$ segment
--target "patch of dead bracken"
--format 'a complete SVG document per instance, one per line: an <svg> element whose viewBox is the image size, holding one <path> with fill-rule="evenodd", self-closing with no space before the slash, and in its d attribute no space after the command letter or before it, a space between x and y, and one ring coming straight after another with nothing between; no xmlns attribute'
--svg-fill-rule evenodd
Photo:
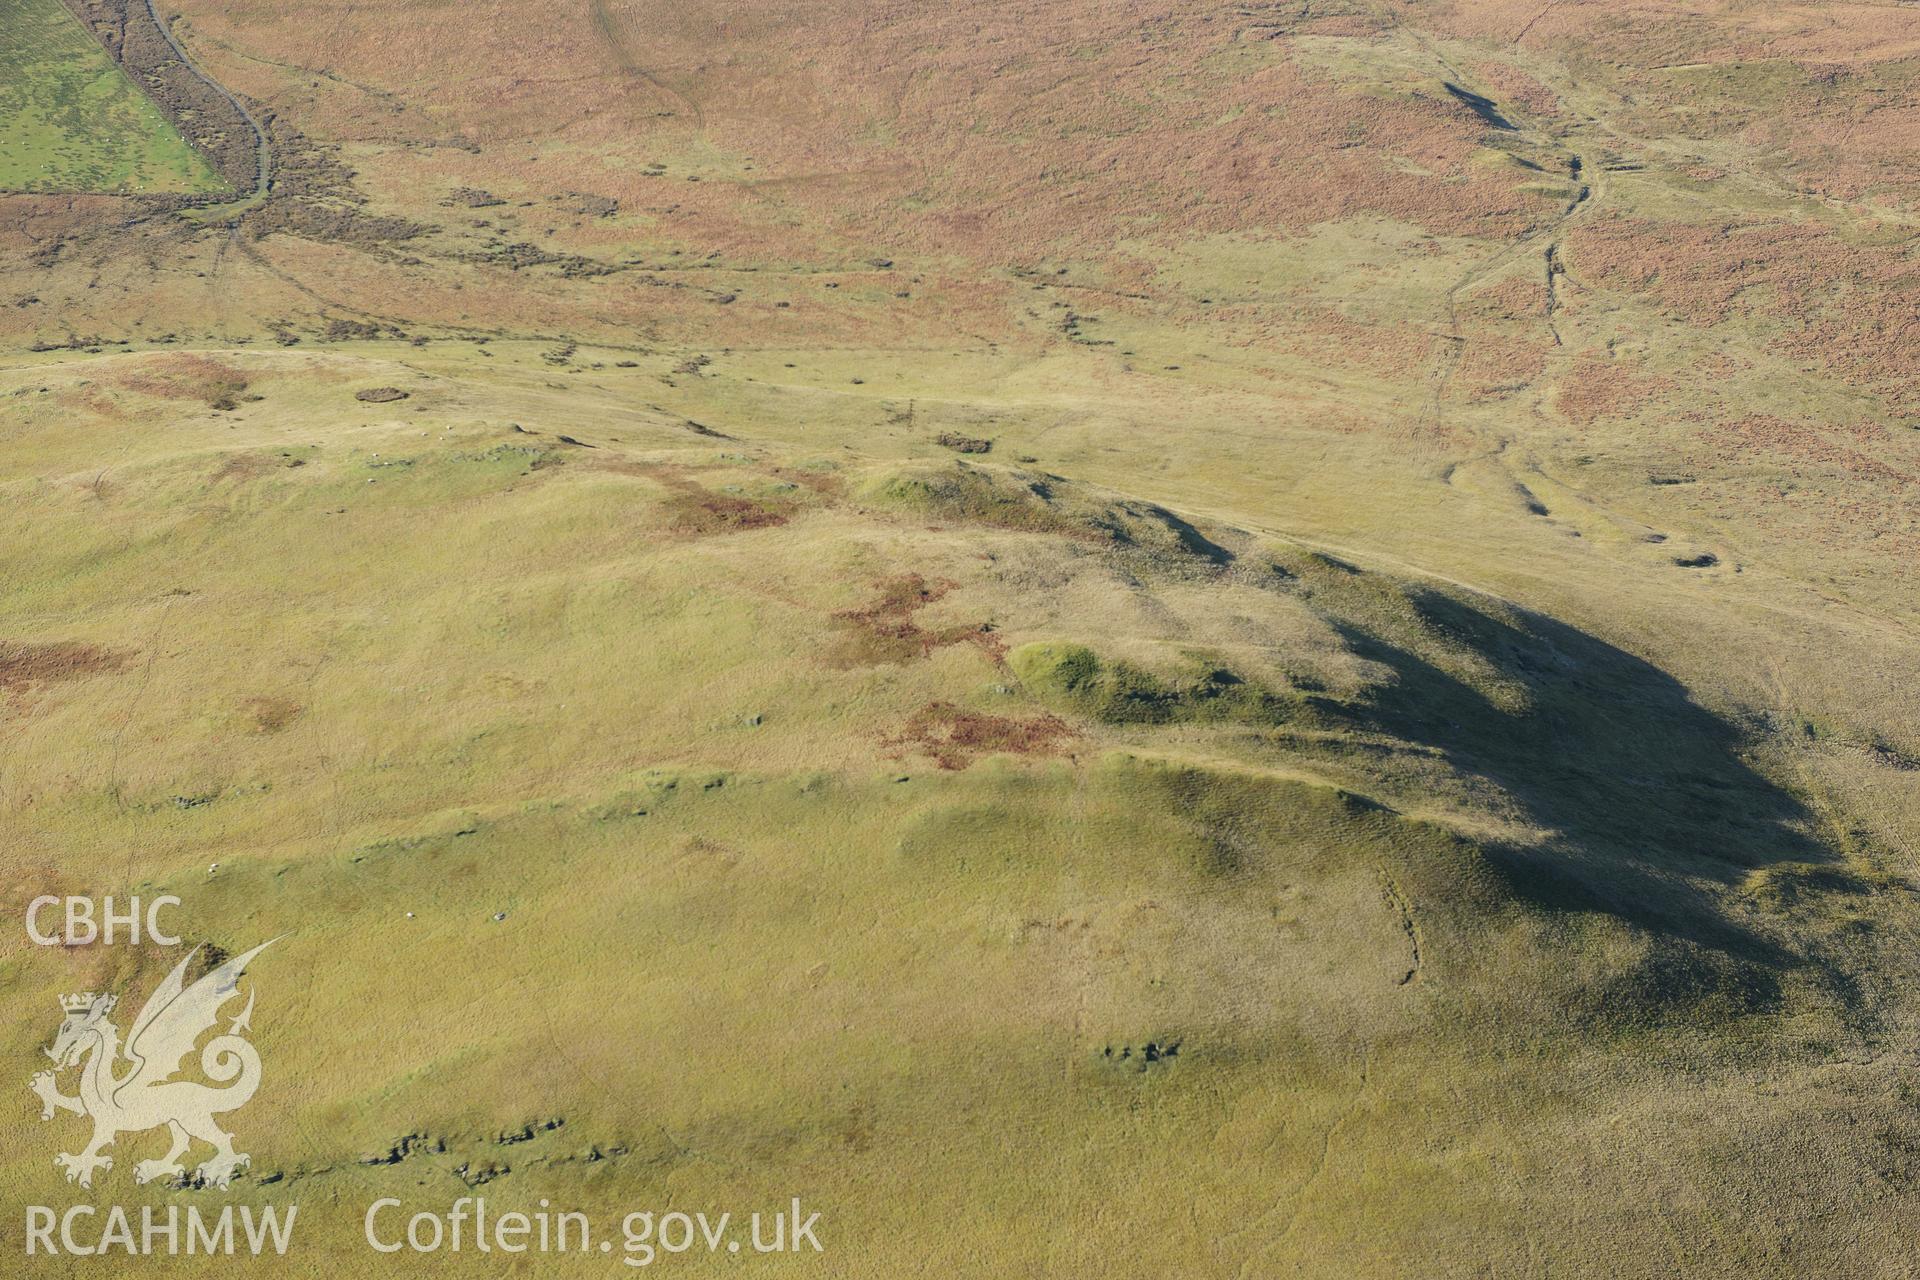
<svg viewBox="0 0 1920 1280"><path fill-rule="evenodd" d="M996 754L1038 756L1058 754L1062 744L1075 735L1065 722L1052 715L1021 718L971 712L947 702L930 702L910 716L899 734L883 739L887 746L930 756L942 770L961 771L981 757Z"/></svg>
<svg viewBox="0 0 1920 1280"><path fill-rule="evenodd" d="M177 400L197 400L213 408L230 409L237 407L239 397L249 387L249 378L239 370L210 356L181 353L145 357L121 372L112 381L119 389L160 399Z"/></svg>
<svg viewBox="0 0 1920 1280"><path fill-rule="evenodd" d="M732 868L741 862L742 854L740 850L728 844L700 835L691 835L680 840L678 846L678 856L682 859L706 865L714 869Z"/></svg>
<svg viewBox="0 0 1920 1280"><path fill-rule="evenodd" d="M1378 215L1440 233L1508 239L1555 217L1560 199L1535 190L1521 169L1485 164L1488 125L1437 85L1388 86L1311 69L1295 61L1302 45L1396 37L1412 15L1299 6L870 6L799 23L737 10L719 30L702 12L610 2L543 11L541 40L501 45L489 20L424 36L401 16L375 10L349 34L300 5L195 10L193 40L250 54L218 61L241 98L262 102L272 181L223 260L222 332L399 337L402 327L468 325L476 315L511 331L622 333L668 324L716 352L776 319L828 343L929 338L1006 314L1004 271L1082 255L1098 265L1103 287L1126 290L1153 257L1115 254L1115 228L1168 245L1224 233L1300 231L1341 218ZM180 291L105 287L204 267L220 224L189 235L173 222L128 223L121 208L103 204L74 240L36 228L28 249L63 263L42 305L0 312L0 330L50 337L53 325L120 334L179 324ZM842 244L884 244L901 259L869 259L878 287L856 307L834 279L781 293L710 283L641 249L617 212L673 221L679 238L712 246L712 266L837 259ZM231 111L211 102L187 105L239 190L252 186L252 154ZM755 156L751 174L718 182L677 158L692 138ZM277 78L318 41L355 73ZM100 16L145 12L126 0L71 0L101 32ZM516 230L481 214L518 193L553 196L514 204ZM569 286L617 270L634 286L613 292ZM366 86L397 58L407 74L369 99ZM516 144L565 128L566 154ZM555 49L580 66L580 75L550 74ZM177 69L134 57L133 73Z"/></svg>
<svg viewBox="0 0 1920 1280"><path fill-rule="evenodd" d="M1300 306L1293 308L1287 326L1265 339L1272 347L1322 366L1350 369L1384 377L1410 378L1419 376L1432 354L1435 338L1426 331L1410 324L1394 323L1373 324L1351 318L1331 308Z"/></svg>
<svg viewBox="0 0 1920 1280"><path fill-rule="evenodd" d="M833 500L844 496L846 485L844 479L839 474L796 467L774 467L771 474L782 480L796 484L825 499Z"/></svg>
<svg viewBox="0 0 1920 1280"><path fill-rule="evenodd" d="M1551 214L1555 202L1523 190L1516 180L1476 167L1482 124L1447 95L1373 96L1289 66L1265 68L1242 86L1256 106L1236 124L1196 138L1184 161L1192 179L1208 192L1231 193L1236 215L1258 208L1257 223L1295 228L1371 213L1417 225L1432 233L1513 237ZM1191 217L1197 231L1238 229L1196 209ZM1155 175L1133 174L1142 191L1156 186ZM1305 102L1321 103L1323 110L1298 110Z"/></svg>
<svg viewBox="0 0 1920 1280"><path fill-rule="evenodd" d="M80 679L91 675L108 674L122 669L131 655L82 642L66 641L27 643L0 641L0 691L13 692L51 683Z"/></svg>
<svg viewBox="0 0 1920 1280"><path fill-rule="evenodd" d="M798 504L717 492L698 482L688 468L668 463L651 463L615 458L599 464L602 469L644 477L664 486L669 492L663 505L670 530L692 536L709 536L785 525Z"/></svg>
<svg viewBox="0 0 1920 1280"><path fill-rule="evenodd" d="M1474 68L1481 82L1493 91L1498 100L1504 104L1514 104L1530 116L1549 118L1557 116L1563 108L1557 94L1533 76L1515 67L1502 63L1484 60Z"/></svg>
<svg viewBox="0 0 1920 1280"><path fill-rule="evenodd" d="M675 494L666 504L672 527L677 531L701 536L777 526L787 523L788 515L752 499L715 493L695 487Z"/></svg>
<svg viewBox="0 0 1920 1280"><path fill-rule="evenodd" d="M1828 228L1810 223L1730 222L1681 225L1614 216L1577 228L1568 238L1569 255L1580 272L1602 287L1648 298L1670 316L1705 329L1736 319L1758 320L1772 330L1772 347L1811 367L1825 367L1857 387L1879 392L1896 412L1920 409L1920 317L1911 300L1920 288L1920 259L1878 246L1848 242Z"/></svg>
<svg viewBox="0 0 1920 1280"><path fill-rule="evenodd" d="M1851 6L1842 22L1815 8L1776 10L1760 23L1733 6L1714 19L1673 11L1663 20L1599 23L1585 35L1593 56L1607 62L1632 49L1622 66L1622 87L1631 92L1636 126L1647 133L1737 142L1744 153L1769 157L1796 189L1839 200L1911 202L1920 185L1914 159L1920 156L1920 111L1907 91L1914 52L1920 45L1920 17L1911 5Z"/></svg>
<svg viewBox="0 0 1920 1280"><path fill-rule="evenodd" d="M229 455L211 476L214 482L230 481L238 483L252 480L276 470L304 466L304 461L282 454L252 452Z"/></svg>
<svg viewBox="0 0 1920 1280"><path fill-rule="evenodd" d="M1391 29L1390 19L1375 15L1353 14L1332 14L1304 18L1287 29L1285 34L1326 37L1365 38L1386 35Z"/></svg>
<svg viewBox="0 0 1920 1280"><path fill-rule="evenodd" d="M130 416L110 387L88 381L78 385L61 389L58 393L58 401L62 407L72 412L84 413L100 421L121 421Z"/></svg>
<svg viewBox="0 0 1920 1280"><path fill-rule="evenodd" d="M1718 461L1763 459L1794 478L1810 478L1819 474L1836 474L1904 491L1920 483L1920 475L1889 463L1868 450L1885 444L1884 432L1870 425L1796 421L1765 414L1751 414L1711 426L1703 436Z"/></svg>
<svg viewBox="0 0 1920 1280"><path fill-rule="evenodd" d="M1554 393L1554 405L1559 412L1577 425L1588 426L1601 419L1630 414L1640 407L1675 389L1674 380L1660 375L1639 374L1621 362L1581 361L1561 380Z"/></svg>
<svg viewBox="0 0 1920 1280"><path fill-rule="evenodd" d="M299 703L284 697L261 696L248 699L244 705L254 732L264 735L276 734L285 729L303 713L304 709Z"/></svg>
<svg viewBox="0 0 1920 1280"><path fill-rule="evenodd" d="M1464 345L1460 362L1455 374L1456 385L1472 400L1494 399L1525 389L1544 373L1547 349L1539 342L1509 337L1476 335Z"/></svg>
<svg viewBox="0 0 1920 1280"><path fill-rule="evenodd" d="M997 663L1003 659L1007 647L987 624L963 624L934 628L921 627L915 617L920 610L946 596L957 584L945 579L930 582L917 573L880 579L876 584L879 596L865 607L837 612L832 618L846 632L834 655L838 666L865 666L899 664L926 657L938 649L961 644L972 644Z"/></svg>
<svg viewBox="0 0 1920 1280"><path fill-rule="evenodd" d="M1547 314L1547 294L1537 276L1508 275L1492 285L1475 291L1462 300L1460 311L1464 317L1499 320L1538 317Z"/></svg>

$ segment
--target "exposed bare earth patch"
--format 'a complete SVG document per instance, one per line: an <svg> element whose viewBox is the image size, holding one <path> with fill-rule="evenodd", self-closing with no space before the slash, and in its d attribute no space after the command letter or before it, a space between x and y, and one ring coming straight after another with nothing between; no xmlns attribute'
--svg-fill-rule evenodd
<svg viewBox="0 0 1920 1280"><path fill-rule="evenodd" d="M1574 367L1560 383L1555 392L1555 405L1562 414L1580 426L1590 426L1601 418L1630 413L1674 389L1674 380L1662 376L1641 374L1619 362L1582 361Z"/></svg>
<svg viewBox="0 0 1920 1280"><path fill-rule="evenodd" d="M878 581L879 598L864 607L835 613L833 620L847 632L835 655L840 665L855 666L901 663L928 656L937 649L959 644L972 644L996 662L1003 657L1007 647L987 624L960 624L931 628L922 627L915 618L920 610L946 596L957 584L946 580L929 582L918 574L909 574Z"/></svg>
<svg viewBox="0 0 1920 1280"><path fill-rule="evenodd" d="M109 674L123 669L131 655L82 642L64 641L25 643L0 641L0 691L16 691L50 683L74 680L97 674Z"/></svg>
<svg viewBox="0 0 1920 1280"><path fill-rule="evenodd" d="M301 715L305 709L298 703L286 697L259 696L247 700L245 707L252 724L253 731L263 735L270 735L282 731Z"/></svg>
<svg viewBox="0 0 1920 1280"><path fill-rule="evenodd" d="M980 757L995 754L1012 754L1029 756L1058 754L1062 744L1075 735L1065 722L1052 715L1018 718L971 712L949 703L931 702L913 714L898 735L885 739L888 745L910 749L933 758L941 770L962 771Z"/></svg>
<svg viewBox="0 0 1920 1280"><path fill-rule="evenodd" d="M645 477L666 487L669 492L663 505L671 531L692 536L706 536L773 527L786 523L801 504L797 498L762 497L718 491L694 478L689 468L668 463L639 463L614 458L600 465L608 470Z"/></svg>
<svg viewBox="0 0 1920 1280"><path fill-rule="evenodd" d="M125 391L167 400L198 400L213 408L228 409L237 407L238 397L248 389L250 382L243 372L214 357L184 353L147 356L110 380L111 384Z"/></svg>

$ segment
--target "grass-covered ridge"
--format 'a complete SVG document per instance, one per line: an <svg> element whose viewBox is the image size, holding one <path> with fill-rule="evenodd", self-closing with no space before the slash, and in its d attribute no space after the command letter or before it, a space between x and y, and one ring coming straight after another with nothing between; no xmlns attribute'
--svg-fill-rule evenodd
<svg viewBox="0 0 1920 1280"><path fill-rule="evenodd" d="M7 774L43 847L192 902L195 938L231 949L283 931L287 970L328 975L303 986L260 966L264 1052L300 1088L263 1093L253 1134L259 1172L310 1201L484 1175L488 1194L612 1206L650 1189L755 1199L798 1185L838 1205L841 1238L874 1268L905 1257L917 1209L889 1194L909 1166L979 1205L1006 1193L1009 1165L1046 1171L1021 1190L1051 1215L1125 1211L1162 1227L1129 1247L1172 1268L1216 1238L1209 1221L1167 1230L1152 1206L1200 1185L1248 1215L1271 1210L1274 1185L1301 1186L1313 1210L1274 1256L1343 1259L1356 1232L1437 1261L1450 1247L1377 1218L1376 1187L1417 1220L1504 1222L1500 1183L1462 1177L1458 1145L1501 1144L1569 1204L1586 1194L1565 1142L1630 1168L1654 1131L1591 1118L1581 1088L1665 1090L1676 1054L1689 1080L1735 1078L1753 1061L1871 1034L1857 922L1910 892L1897 871L1830 838L1754 723L1707 709L1672 675L1589 630L1495 595L1039 470L788 445L733 420L724 441L614 398L586 404L470 356L394 347L347 353L141 353L15 379L1 530L13 583L0 624L0 711L17 744ZM139 985L170 958L100 952L59 982ZM111 471L55 475L104 423L138 419ZM56 981L15 949L26 1052ZM57 1191L39 1159L4 1169L20 1195ZM314 1214L323 1249L350 1249L358 1222ZM69 767L106 724L123 744L91 771ZM331 1029L379 1031L350 1061ZM1747 1104L1760 1131L1793 1114ZM752 1150L723 1168L695 1152ZM366 386L408 393L367 409Z"/></svg>
<svg viewBox="0 0 1920 1280"><path fill-rule="evenodd" d="M1011 1165L1047 1173L1015 1189L1051 1216L1128 1212L1131 1251L1178 1272L1223 1224L1167 1226L1155 1207L1205 1185L1209 1202L1258 1216L1282 1186L1313 1212L1258 1249L1363 1271L1359 1237L1439 1265L1462 1214L1477 1220L1475 1249L1525 1256L1501 1183L1472 1173L1484 1146L1527 1164L1532 1187L1634 1236L1638 1209L1592 1198L1585 1169L1632 1170L1673 1143L1658 1108L1703 1087L1734 1089L1758 1061L1818 1062L1886 1035L1874 922L1913 892L1870 829L1835 830L1818 760L1906 758L1899 733L1836 710L1778 725L1584 614L1285 532L1257 505L1187 506L1174 480L949 455L935 440L888 443L856 416L764 414L755 385L709 379L680 400L632 389L688 362L665 352L630 370L583 351L558 374L545 347L366 344L328 349L169 351L38 359L8 381L0 534L11 588L0 610L0 728L12 736L5 777L37 850L194 903L194 937L232 950L278 932L301 989L261 967L263 1054L301 1088L261 1095L258 1169L307 1201L483 1175L488 1194L614 1207L668 1188L709 1200L803 1188L838 1205L844 1242L878 1275L909 1258L918 1209L891 1194L910 1168L976 1205L1001 1203ZM56 979L16 945L21 1053L42 1042ZM1740 1101L1713 1123L1774 1137L1805 1121L1803 1094ZM97 952L58 983L140 986L168 956ZM1731 645L1751 634L1671 567L1654 578ZM57 1174L33 1151L0 1173L21 1197L52 1195ZM1583 590L1639 580L1640 560L1566 561ZM324 1252L357 1252L357 1221L314 1215ZM343 1058L334 1027L377 1030L375 1050ZM965 1248L1022 1266L1017 1236ZM1767 1186L1764 1160L1727 1176Z"/></svg>
<svg viewBox="0 0 1920 1280"><path fill-rule="evenodd" d="M1033 642L1014 651L1008 658L1010 668L1035 695L1049 704L1114 724L1235 721L1276 725L1291 721L1304 709L1302 702L1250 684L1238 674L1199 655L1183 655L1181 673L1163 677L1124 662L1104 662L1090 647L1066 642Z"/></svg>

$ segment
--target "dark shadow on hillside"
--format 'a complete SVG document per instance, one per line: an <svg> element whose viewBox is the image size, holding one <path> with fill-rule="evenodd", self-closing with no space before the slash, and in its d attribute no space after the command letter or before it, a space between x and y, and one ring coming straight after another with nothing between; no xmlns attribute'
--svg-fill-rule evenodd
<svg viewBox="0 0 1920 1280"><path fill-rule="evenodd" d="M1504 131L1514 131L1516 126L1501 114L1496 103L1482 95L1473 92L1451 82L1446 82L1443 87L1456 100L1466 107L1485 123L1496 129Z"/></svg>
<svg viewBox="0 0 1920 1280"><path fill-rule="evenodd" d="M1780 862L1826 862L1832 855L1790 825L1806 816L1799 800L1752 769L1741 757L1742 732L1693 702L1684 687L1665 672L1582 631L1538 614L1526 614L1518 627L1438 591L1409 592L1422 636L1416 643L1436 657L1468 650L1485 660L1509 688L1523 687L1525 705L1506 710L1481 689L1416 652L1348 622L1336 624L1354 654L1390 667L1397 678L1377 689L1365 713L1376 725L1398 736L1437 747L1457 769L1490 778L1517 800L1531 820L1562 833L1549 846L1495 851L1517 895L1549 910L1605 912L1658 934L1694 943L1743 961L1784 962L1774 947L1728 917L1714 883L1732 886L1753 869Z"/></svg>
<svg viewBox="0 0 1920 1280"><path fill-rule="evenodd" d="M1223 568L1235 559L1233 552L1204 536L1197 527L1162 507L1150 506L1146 509L1148 515L1164 524L1174 535L1187 553Z"/></svg>

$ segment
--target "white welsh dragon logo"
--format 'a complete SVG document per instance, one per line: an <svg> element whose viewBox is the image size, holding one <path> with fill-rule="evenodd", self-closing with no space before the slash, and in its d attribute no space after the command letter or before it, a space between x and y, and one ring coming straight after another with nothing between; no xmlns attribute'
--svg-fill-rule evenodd
<svg viewBox="0 0 1920 1280"><path fill-rule="evenodd" d="M261 1058L242 1033L248 1030L254 996L225 1032L206 1042L199 1059L203 1074L225 1088L174 1078L204 1033L216 1026L221 1007L238 994L237 983L245 968L271 941L224 962L188 987L183 976L199 948L182 960L152 994L133 1023L123 1054L130 1068L117 1072L122 1052L118 1029L108 1018L117 998L91 993L62 997L65 1019L47 1053L57 1068L34 1075L29 1086L42 1101L41 1119L48 1120L60 1109L91 1118L93 1137L83 1152L54 1157L68 1180L90 1188L95 1171L112 1168L113 1159L100 1153L121 1134L168 1126L172 1145L162 1159L141 1161L134 1170L137 1183L185 1176L180 1158L196 1138L213 1145L215 1153L194 1171L197 1183L224 1188L250 1158L234 1150L232 1138L214 1122L214 1117L237 1109L252 1097L261 1081ZM82 1063L77 1097L59 1093L55 1074Z"/></svg>

